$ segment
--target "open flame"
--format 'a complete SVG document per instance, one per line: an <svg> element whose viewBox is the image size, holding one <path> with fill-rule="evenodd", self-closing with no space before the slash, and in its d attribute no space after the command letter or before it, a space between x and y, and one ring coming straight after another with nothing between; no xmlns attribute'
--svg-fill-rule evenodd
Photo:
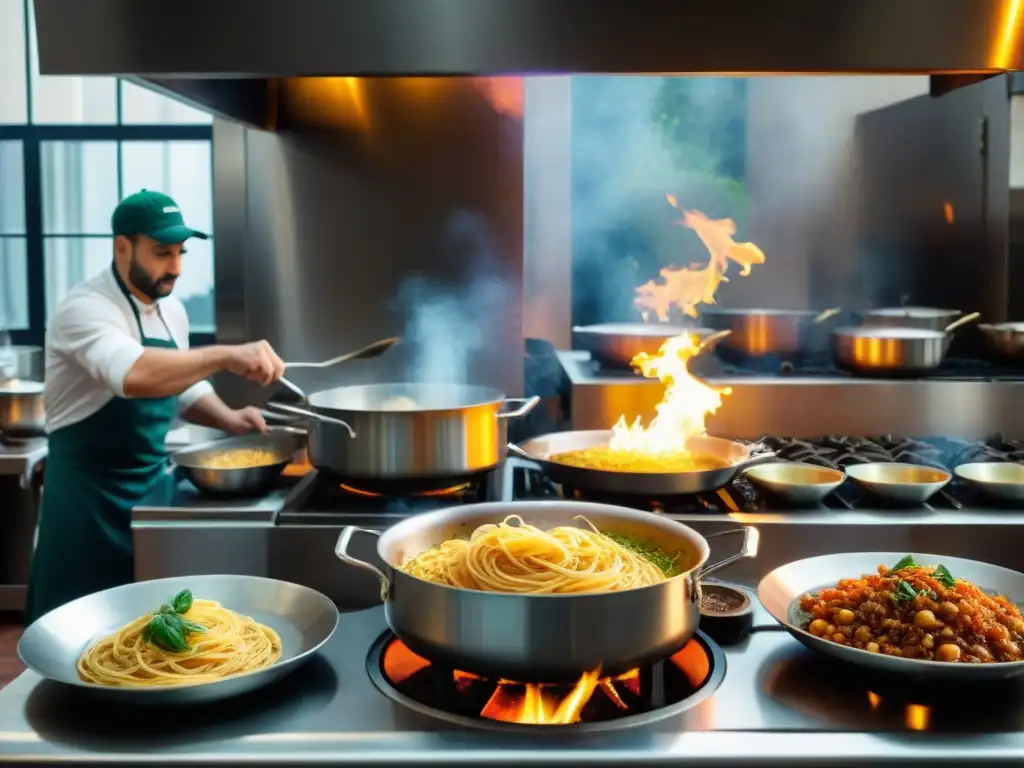
<svg viewBox="0 0 1024 768"><path fill-rule="evenodd" d="M611 450L647 454L681 454L687 452L690 438L706 434L705 424L707 416L715 413L722 404L722 397L732 393L729 387L716 388L691 375L688 370L688 361L701 351L700 340L694 335L687 334L666 340L656 355L639 354L632 362L646 378L659 378L666 386L662 401L656 407L656 415L647 427L642 425L639 416L630 424L622 415L613 428L613 435L609 445Z"/></svg>
<svg viewBox="0 0 1024 768"><path fill-rule="evenodd" d="M698 211L683 211L680 225L694 231L707 249L710 257L708 263L703 267L692 265L687 268L675 269L668 267L659 271L663 282L659 285L652 280L636 289L635 304L641 311L646 320L652 312L663 322L668 321L671 308L676 306L684 315L698 317L697 306L701 304L713 305L715 294L720 284L728 281L726 274L730 260L740 265L740 276L749 276L753 265L765 264L765 255L758 246L749 242L735 243L736 224L730 219L715 220ZM677 198L670 194L665 197L674 208L679 209Z"/></svg>
<svg viewBox="0 0 1024 768"><path fill-rule="evenodd" d="M604 701L596 701L600 708L609 706L621 713L630 712L631 706L626 702L641 697L641 674L638 668L614 677L600 675L600 668L582 674L574 684L556 683L523 683L502 679L495 683L472 673L456 670L451 673L454 690L460 699L472 701L476 695L487 692L486 686L495 686L478 712L481 718L502 722L532 725L567 725L580 722L585 718L584 711L595 696L601 696ZM384 675L393 686L400 687L416 675L431 666L430 662L412 651L400 641L392 640L384 650L381 662ZM692 641L666 660L682 673L692 689L699 688L707 679L711 670L709 657L699 643Z"/></svg>
<svg viewBox="0 0 1024 768"><path fill-rule="evenodd" d="M609 446L610 450L645 454L686 454L690 438L706 434L706 419L721 407L723 397L732 393L729 387L716 388L692 376L688 369L688 361L702 350L701 342L694 334L668 339L654 356L642 352L631 362L646 378L659 378L667 387L650 425L643 427L639 416L630 424L622 415L613 428L613 436ZM716 292L721 283L727 282L726 273L731 261L740 266L739 276L750 275L753 265L765 264L765 255L755 243L735 241L736 225L731 219L714 220L698 211L682 211L681 225L694 231L709 252L707 265L680 269L666 268L661 270L662 284L651 281L636 289L636 303L646 320L652 312L662 321L667 321L672 306L692 317L698 317L697 305L713 305ZM678 202L674 196L666 195L669 204L679 210Z"/></svg>

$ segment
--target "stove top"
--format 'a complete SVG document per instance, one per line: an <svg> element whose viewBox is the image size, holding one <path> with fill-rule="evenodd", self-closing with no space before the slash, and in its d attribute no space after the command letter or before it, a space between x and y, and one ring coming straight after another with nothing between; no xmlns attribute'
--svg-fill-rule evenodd
<svg viewBox="0 0 1024 768"><path fill-rule="evenodd" d="M864 379L869 377L844 370L836 366L830 353L815 353L796 358L774 355L762 357L745 357L718 352L694 357L689 364L690 373L705 378L780 377L849 378ZM938 369L927 375L913 378L959 381L1024 381L1024 366L999 364L977 359L947 357ZM577 364L581 371L590 376L611 380L642 379L641 375L628 368L604 366L584 354Z"/></svg>
<svg viewBox="0 0 1024 768"><path fill-rule="evenodd" d="M725 676L724 652L701 632L670 659L614 677L600 677L599 669L581 676L575 684L526 683L491 679L437 665L411 651L390 632L385 632L373 643L366 667L375 687L390 698L418 712L458 726L509 732L567 726L580 733L596 733L646 725L691 709L715 693Z"/></svg>

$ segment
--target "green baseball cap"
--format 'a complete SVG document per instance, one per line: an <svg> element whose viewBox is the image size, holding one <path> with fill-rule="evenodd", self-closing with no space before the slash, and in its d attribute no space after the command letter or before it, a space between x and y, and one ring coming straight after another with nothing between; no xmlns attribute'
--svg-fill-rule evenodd
<svg viewBox="0 0 1024 768"><path fill-rule="evenodd" d="M143 189L124 198L113 212L111 222L113 235L144 235L164 244L172 244L184 242L190 238L208 239L208 235L185 225L179 206L171 197L159 192Z"/></svg>

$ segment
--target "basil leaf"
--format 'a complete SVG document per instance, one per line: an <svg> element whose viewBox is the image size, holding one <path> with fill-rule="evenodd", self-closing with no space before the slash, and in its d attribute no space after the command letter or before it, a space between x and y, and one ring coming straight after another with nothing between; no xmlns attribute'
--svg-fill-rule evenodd
<svg viewBox="0 0 1024 768"><path fill-rule="evenodd" d="M889 571L895 572L916 565L912 555L907 555L899 561Z"/></svg>
<svg viewBox="0 0 1024 768"><path fill-rule="evenodd" d="M933 571L932 576L944 587L951 590L955 585L955 579L944 565L939 564Z"/></svg>
<svg viewBox="0 0 1024 768"><path fill-rule="evenodd" d="M152 641L153 634L152 621L143 628L142 637L143 641L148 643Z"/></svg>
<svg viewBox="0 0 1024 768"><path fill-rule="evenodd" d="M908 601L914 599L918 594L911 584L903 580L898 580L896 590L893 595L894 599L898 602Z"/></svg>
<svg viewBox="0 0 1024 768"><path fill-rule="evenodd" d="M163 621L154 631L154 638L168 650L175 652L184 652L189 650L190 646L186 638L186 632L182 626L180 617L173 614L162 616Z"/></svg>
<svg viewBox="0 0 1024 768"><path fill-rule="evenodd" d="M180 623L186 633L202 633L208 630L207 628L200 624L181 617L179 617Z"/></svg>
<svg viewBox="0 0 1024 768"><path fill-rule="evenodd" d="M186 589L175 595L172 601L173 608L176 613L182 614L187 613L192 606L193 602L193 597L191 591Z"/></svg>
<svg viewBox="0 0 1024 768"><path fill-rule="evenodd" d="M163 614L170 614L175 612L174 608L169 604L165 603L160 606L158 613Z"/></svg>

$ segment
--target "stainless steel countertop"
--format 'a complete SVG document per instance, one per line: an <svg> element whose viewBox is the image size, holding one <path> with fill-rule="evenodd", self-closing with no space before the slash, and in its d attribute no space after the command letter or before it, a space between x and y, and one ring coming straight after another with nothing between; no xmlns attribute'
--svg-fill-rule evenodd
<svg viewBox="0 0 1024 768"><path fill-rule="evenodd" d="M368 647L386 628L381 607L343 614L338 632L317 658L275 687L235 701L200 708L116 711L109 708L89 709L88 701L27 671L0 693L0 762L231 765L270 763L293 765L354 764L397 765L546 762L567 765L793 765L799 762L836 766L909 764L948 765L967 760L971 765L1024 759L1024 683L978 695L967 704L964 692L939 691L926 733L914 733L907 725L922 721L910 715L911 706L887 694L871 699L864 674L805 650L759 611L755 634L739 645L726 648L727 672L720 690L692 710L644 728L586 736L558 728L509 736L481 730L462 730L406 709L378 692L365 671Z"/></svg>
<svg viewBox="0 0 1024 768"><path fill-rule="evenodd" d="M37 465L46 458L48 451L48 446L45 438L37 438L22 443L11 445L0 443L0 475L16 476L20 475L23 479L23 487L27 487L27 483Z"/></svg>

